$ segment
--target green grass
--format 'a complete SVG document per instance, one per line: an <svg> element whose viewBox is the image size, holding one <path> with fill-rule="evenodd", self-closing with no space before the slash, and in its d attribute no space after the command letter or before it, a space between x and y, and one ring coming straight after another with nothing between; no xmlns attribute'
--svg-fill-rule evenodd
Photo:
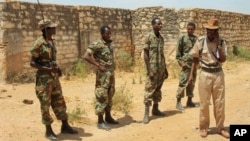
<svg viewBox="0 0 250 141"><path fill-rule="evenodd" d="M133 65L134 64L132 56L127 52L121 49L120 48L116 54L115 61L117 69L125 71L132 71Z"/></svg>
<svg viewBox="0 0 250 141"><path fill-rule="evenodd" d="M76 123L81 123L84 119L84 115L87 115L86 111L84 110L86 109L81 109L80 106L77 106L77 107L68 113L68 118L69 122L73 124L73 123L78 122Z"/></svg>
<svg viewBox="0 0 250 141"><path fill-rule="evenodd" d="M228 60L232 61L236 59L237 58L245 59L246 60L250 60L250 51L245 48L246 47L238 46L234 45L233 48L233 54L228 56Z"/></svg>

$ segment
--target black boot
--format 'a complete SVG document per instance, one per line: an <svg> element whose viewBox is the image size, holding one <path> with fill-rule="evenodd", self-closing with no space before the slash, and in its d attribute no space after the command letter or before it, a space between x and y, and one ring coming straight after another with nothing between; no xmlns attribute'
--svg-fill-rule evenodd
<svg viewBox="0 0 250 141"><path fill-rule="evenodd" d="M181 111L184 111L184 109L181 103L181 98L177 98L176 110L177 109Z"/></svg>
<svg viewBox="0 0 250 141"><path fill-rule="evenodd" d="M149 104L145 104L145 110L144 117L142 122L145 124L149 123Z"/></svg>
<svg viewBox="0 0 250 141"><path fill-rule="evenodd" d="M105 114L105 121L110 124L119 124L119 122L113 119L111 115L110 111L106 111Z"/></svg>
<svg viewBox="0 0 250 141"><path fill-rule="evenodd" d="M155 103L153 104L152 115L157 116L165 116L165 114L161 112L158 108L159 104L158 106L158 103Z"/></svg>
<svg viewBox="0 0 250 141"><path fill-rule="evenodd" d="M97 126L99 129L110 130L111 128L104 122L103 115L101 114L99 115L98 116L98 122Z"/></svg>
<svg viewBox="0 0 250 141"><path fill-rule="evenodd" d="M188 99L186 105L188 107L196 107L196 104L192 102L192 97L188 97Z"/></svg>
<svg viewBox="0 0 250 141"><path fill-rule="evenodd" d="M57 140L57 138L55 134L52 129L51 125L46 125L46 130L45 137L51 140Z"/></svg>
<svg viewBox="0 0 250 141"><path fill-rule="evenodd" d="M62 120L61 133L67 133L72 134L76 134L79 132L75 130L69 125L67 120Z"/></svg>

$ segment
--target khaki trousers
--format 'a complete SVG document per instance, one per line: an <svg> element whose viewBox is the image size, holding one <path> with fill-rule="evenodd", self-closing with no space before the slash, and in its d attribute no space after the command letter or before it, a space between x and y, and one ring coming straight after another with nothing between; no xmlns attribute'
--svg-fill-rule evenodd
<svg viewBox="0 0 250 141"><path fill-rule="evenodd" d="M214 115L216 122L217 131L219 132L223 129L225 117L225 86L224 75L223 71L217 72L218 73L213 73L205 72L201 70L199 78L199 83L198 87L200 100L200 125L200 129L207 129L209 128L210 120L209 109L210 99L212 95L212 97Z"/></svg>

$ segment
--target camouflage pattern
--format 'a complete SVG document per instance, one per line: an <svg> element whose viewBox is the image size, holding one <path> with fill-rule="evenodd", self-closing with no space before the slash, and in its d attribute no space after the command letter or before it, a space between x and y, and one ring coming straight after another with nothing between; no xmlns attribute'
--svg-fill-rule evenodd
<svg viewBox="0 0 250 141"><path fill-rule="evenodd" d="M114 69L115 67L113 53L113 48L111 47L111 43L106 43L104 40L100 39L91 44L88 48L87 51L90 53L92 53L96 61L107 68L109 69L106 71L96 70L96 86L95 90L96 102L95 111L96 115L104 114L105 111L111 111L112 105L112 99L114 95L115 91L115 78Z"/></svg>
<svg viewBox="0 0 250 141"><path fill-rule="evenodd" d="M197 39L197 38L195 35L191 37L190 38L187 34L182 36L178 39L176 54L176 58L180 65L181 64L185 66L186 67L183 67L179 74L179 84L177 92L176 98L183 98L185 90L186 90L186 95L189 97L193 97L194 94L193 93L194 88L197 74L196 75L196 70L194 70L193 77L193 83L191 84L186 83L188 82L189 76L191 71L191 67L193 59L192 55L189 54L190 51L193 47Z"/></svg>
<svg viewBox="0 0 250 141"><path fill-rule="evenodd" d="M151 105L152 101L156 102L160 102L162 98L162 95L161 88L164 81L168 76L166 66L164 52L164 40L162 36L160 34L159 38L156 37L154 33L155 32L150 32L147 37L145 41L145 48L149 50L149 63L150 67L154 73L155 74L152 80L150 79L148 73L146 77L145 92L144 99L144 103L147 104Z"/></svg>
<svg viewBox="0 0 250 141"><path fill-rule="evenodd" d="M50 107L51 106L58 120L65 120L67 119L66 106L64 98L62 94L62 90L60 82L58 77L54 74L49 73L44 71L38 70L36 74L36 84L35 91L38 99L39 99L41 106L42 120L43 124L47 125L52 123L53 121L49 111ZM55 44L50 44L45 41L43 37L39 37L34 43L32 47L30 52L31 52L32 57L37 58L37 62L42 64L43 65L47 66L51 65L51 60L56 61L56 49L54 45Z"/></svg>

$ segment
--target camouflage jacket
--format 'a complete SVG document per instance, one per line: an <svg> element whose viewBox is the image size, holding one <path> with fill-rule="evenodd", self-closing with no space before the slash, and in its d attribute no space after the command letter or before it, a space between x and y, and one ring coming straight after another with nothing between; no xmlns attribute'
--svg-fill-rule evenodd
<svg viewBox="0 0 250 141"><path fill-rule="evenodd" d="M110 69L114 69L115 67L114 61L113 48L111 47L111 43L112 42L108 43L101 39L99 39L95 41L91 44L89 46L87 50L88 52L92 53L96 61L102 65L105 66Z"/></svg>
<svg viewBox="0 0 250 141"><path fill-rule="evenodd" d="M53 40L49 43L45 40L43 36L42 36L38 38L33 44L30 51L32 56L32 57L36 58L37 63L41 63L39 64L47 66L50 65L50 64L53 60L55 63L56 59L56 51L57 53L55 45L53 42Z"/></svg>
<svg viewBox="0 0 250 141"><path fill-rule="evenodd" d="M145 48L149 50L149 60L150 68L156 73L162 70L163 71L165 71L166 67L164 52L164 40L162 36L160 35L158 39L152 30L147 36L146 35L144 50Z"/></svg>
<svg viewBox="0 0 250 141"><path fill-rule="evenodd" d="M186 66L190 67L190 66L192 62L192 58L193 58L189 53L190 51L193 47L197 39L198 39L197 36L193 35L194 36L190 37L186 34L187 35L182 35L178 40L176 51L176 57L177 61L181 64L185 64Z"/></svg>

